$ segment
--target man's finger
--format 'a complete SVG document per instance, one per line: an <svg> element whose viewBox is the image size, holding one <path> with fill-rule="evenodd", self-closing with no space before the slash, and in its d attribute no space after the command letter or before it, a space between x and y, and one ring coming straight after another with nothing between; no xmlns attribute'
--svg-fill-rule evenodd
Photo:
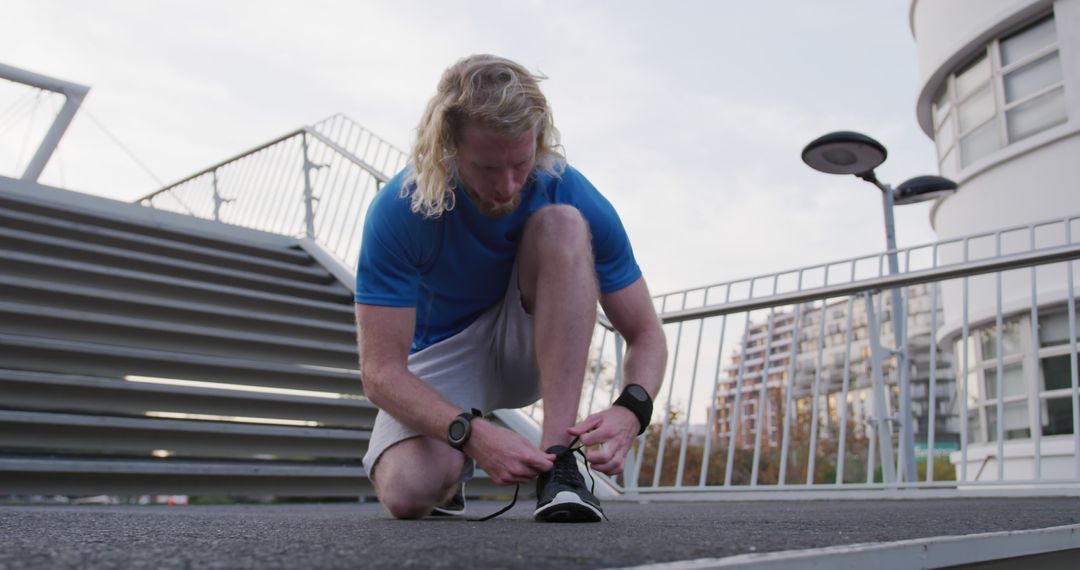
<svg viewBox="0 0 1080 570"><path fill-rule="evenodd" d="M607 429L599 428L586 432L579 437L583 446L590 446L606 442L611 439L614 434Z"/></svg>
<svg viewBox="0 0 1080 570"><path fill-rule="evenodd" d="M520 483L525 482L529 480L536 475L534 470L525 466L524 468L516 470L511 473L511 477L515 483Z"/></svg>
<svg viewBox="0 0 1080 570"><path fill-rule="evenodd" d="M526 463L527 466L536 473L541 473L549 471L553 468L554 458L550 459L546 456L539 456L541 457L530 458Z"/></svg>
<svg viewBox="0 0 1080 570"><path fill-rule="evenodd" d="M576 425L567 428L568 433L575 436L581 436L586 433L595 429L601 424L602 420L599 415L592 415Z"/></svg>
<svg viewBox="0 0 1080 570"><path fill-rule="evenodd" d="M613 461L599 465L592 465L593 468L607 475L616 475L623 472L623 461L614 460Z"/></svg>
<svg viewBox="0 0 1080 570"><path fill-rule="evenodd" d="M614 455L605 448L603 447L599 450L591 450L587 452L587 456L590 463L594 466L608 463Z"/></svg>

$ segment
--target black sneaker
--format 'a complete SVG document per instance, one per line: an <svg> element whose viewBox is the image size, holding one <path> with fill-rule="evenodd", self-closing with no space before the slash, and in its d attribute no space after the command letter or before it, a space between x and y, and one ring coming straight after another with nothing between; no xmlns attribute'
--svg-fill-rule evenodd
<svg viewBox="0 0 1080 570"><path fill-rule="evenodd" d="M603 512L597 499L586 487L584 480L578 468L573 449L563 446L552 446L546 451L557 456L552 470L539 476L537 482L537 507L534 513L534 520L544 522L598 522L602 520Z"/></svg>
<svg viewBox="0 0 1080 570"><path fill-rule="evenodd" d="M442 516L458 517L466 515L466 506L464 492L464 482L462 482L454 496L442 504L433 509L431 516Z"/></svg>

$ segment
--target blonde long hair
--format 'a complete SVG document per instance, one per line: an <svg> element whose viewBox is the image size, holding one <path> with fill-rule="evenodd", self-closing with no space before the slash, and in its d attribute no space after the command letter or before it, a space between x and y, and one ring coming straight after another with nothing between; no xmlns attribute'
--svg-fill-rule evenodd
<svg viewBox="0 0 1080 570"><path fill-rule="evenodd" d="M417 137L410 156L411 167L402 190L402 197L411 196L411 210L428 218L437 218L455 206L454 189L458 182L456 157L457 145L463 126L469 122L476 122L510 136L518 137L535 127L537 131L536 169L558 176L566 162L561 150L559 131L554 126L551 110L538 85L546 76L531 73L519 64L501 57L483 54L471 56L460 60L443 73L435 95L428 103L417 130Z"/></svg>

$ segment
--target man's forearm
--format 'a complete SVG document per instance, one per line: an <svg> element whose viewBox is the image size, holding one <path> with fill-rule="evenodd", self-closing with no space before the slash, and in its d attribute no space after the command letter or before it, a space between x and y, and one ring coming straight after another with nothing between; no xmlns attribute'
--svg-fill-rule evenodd
<svg viewBox="0 0 1080 570"><path fill-rule="evenodd" d="M637 281L615 292L605 294L601 298L601 305L616 331L626 339L627 349L624 364L625 377L622 385L639 384L655 399L660 391L667 359L667 343L661 323L656 314L650 294L643 278L639 278Z"/></svg>
<svg viewBox="0 0 1080 570"><path fill-rule="evenodd" d="M621 385L638 384L645 388L653 399L657 399L663 380L667 358L666 340L661 332L647 335L628 343L624 363L624 381Z"/></svg>
<svg viewBox="0 0 1080 570"><path fill-rule="evenodd" d="M462 411L436 390L413 374L405 367L392 370L375 372L370 379L364 380L368 398L377 406L408 427L422 434L444 440L451 420Z"/></svg>

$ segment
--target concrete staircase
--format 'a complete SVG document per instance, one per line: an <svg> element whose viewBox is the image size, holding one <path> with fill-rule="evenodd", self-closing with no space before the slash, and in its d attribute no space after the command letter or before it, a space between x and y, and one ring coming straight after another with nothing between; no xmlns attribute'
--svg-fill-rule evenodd
<svg viewBox="0 0 1080 570"><path fill-rule="evenodd" d="M371 492L360 464L376 410L362 395L357 364L351 291L341 267L326 267L329 258L313 243L0 177L0 494L184 494L362 496Z"/></svg>

